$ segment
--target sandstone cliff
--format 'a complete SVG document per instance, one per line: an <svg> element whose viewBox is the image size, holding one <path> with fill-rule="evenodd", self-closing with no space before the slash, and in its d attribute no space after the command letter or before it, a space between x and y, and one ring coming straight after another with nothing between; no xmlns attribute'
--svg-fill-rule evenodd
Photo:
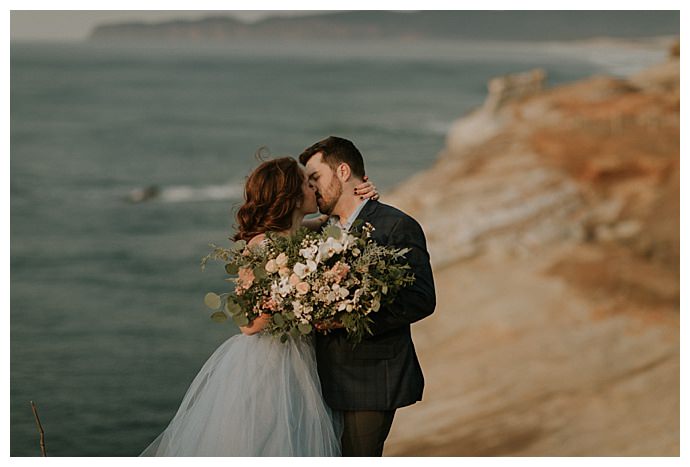
<svg viewBox="0 0 690 467"><path fill-rule="evenodd" d="M485 456L678 456L680 451L679 426L679 158L679 58L671 57L668 62L624 80L603 76L548 89L545 74L539 70L491 81L486 105L454 123L435 165L386 195L384 200L412 214L425 228L435 273L438 299L437 313L412 327L426 381L424 401L398 411L384 455Z"/></svg>

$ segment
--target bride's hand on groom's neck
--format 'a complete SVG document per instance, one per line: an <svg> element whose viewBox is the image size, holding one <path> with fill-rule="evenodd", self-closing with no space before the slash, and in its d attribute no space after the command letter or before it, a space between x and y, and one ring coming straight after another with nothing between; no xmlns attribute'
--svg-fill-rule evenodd
<svg viewBox="0 0 690 467"><path fill-rule="evenodd" d="M373 183L369 181L368 176L365 175L363 178L364 182L354 187L354 194L360 197L361 200L366 199L379 200L379 194L376 187Z"/></svg>

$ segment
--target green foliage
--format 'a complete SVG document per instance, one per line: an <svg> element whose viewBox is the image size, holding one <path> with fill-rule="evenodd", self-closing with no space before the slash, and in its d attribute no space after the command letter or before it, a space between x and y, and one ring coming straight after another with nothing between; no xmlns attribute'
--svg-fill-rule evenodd
<svg viewBox="0 0 690 467"><path fill-rule="evenodd" d="M342 236L342 232L343 233L341 229L335 225L328 225L324 230L324 234L326 238L331 237L335 239L336 240L340 240Z"/></svg>
<svg viewBox="0 0 690 467"><path fill-rule="evenodd" d="M233 300L229 298L226 302L225 307L225 309L229 315L234 316L239 314L242 313L242 309L240 305L236 302Z"/></svg>
<svg viewBox="0 0 690 467"><path fill-rule="evenodd" d="M204 298L204 302L206 306L213 310L218 310L221 306L221 299L217 294L210 292L209 291Z"/></svg>
<svg viewBox="0 0 690 467"><path fill-rule="evenodd" d="M267 261L264 262L254 267L253 272L256 280L260 280L266 278L267 274L265 268Z"/></svg>
<svg viewBox="0 0 690 467"><path fill-rule="evenodd" d="M216 311L218 312L214 312L211 316L211 319L217 322L223 322L227 320L228 318L224 312L222 311Z"/></svg>
<svg viewBox="0 0 690 467"><path fill-rule="evenodd" d="M249 324L249 320L246 315L239 313L241 314L233 315L233 319L234 321L237 326L248 326Z"/></svg>
<svg viewBox="0 0 690 467"><path fill-rule="evenodd" d="M276 314L272 315L273 321L274 322L276 326L281 327L285 324L286 321L280 313L274 313Z"/></svg>
<svg viewBox="0 0 690 467"><path fill-rule="evenodd" d="M241 253L247 246L247 242L244 240L238 240L232 244L230 248L233 253Z"/></svg>

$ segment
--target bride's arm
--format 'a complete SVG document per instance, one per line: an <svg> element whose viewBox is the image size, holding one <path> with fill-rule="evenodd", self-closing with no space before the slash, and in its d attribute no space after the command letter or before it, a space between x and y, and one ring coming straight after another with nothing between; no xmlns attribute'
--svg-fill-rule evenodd
<svg viewBox="0 0 690 467"><path fill-rule="evenodd" d="M268 323L270 319L270 314L263 313L255 319L247 326L240 326L241 332L246 335L250 335L255 334L261 331Z"/></svg>
<svg viewBox="0 0 690 467"><path fill-rule="evenodd" d="M313 231L319 231L323 225L328 219L328 215L323 214L315 218L307 219L303 219L302 226L307 228Z"/></svg>

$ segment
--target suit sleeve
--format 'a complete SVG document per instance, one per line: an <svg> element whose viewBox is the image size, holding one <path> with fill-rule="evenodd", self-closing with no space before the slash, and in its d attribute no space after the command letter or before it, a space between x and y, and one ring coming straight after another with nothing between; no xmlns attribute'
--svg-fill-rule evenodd
<svg viewBox="0 0 690 467"><path fill-rule="evenodd" d="M373 322L370 327L374 335L378 335L399 327L413 323L430 315L434 312L436 304L435 287L424 234L420 225L410 217L402 217L394 226L388 238L388 245L398 248L408 248L412 249L405 256L407 262L410 266L415 279L413 284L401 289L392 303L371 315Z"/></svg>

